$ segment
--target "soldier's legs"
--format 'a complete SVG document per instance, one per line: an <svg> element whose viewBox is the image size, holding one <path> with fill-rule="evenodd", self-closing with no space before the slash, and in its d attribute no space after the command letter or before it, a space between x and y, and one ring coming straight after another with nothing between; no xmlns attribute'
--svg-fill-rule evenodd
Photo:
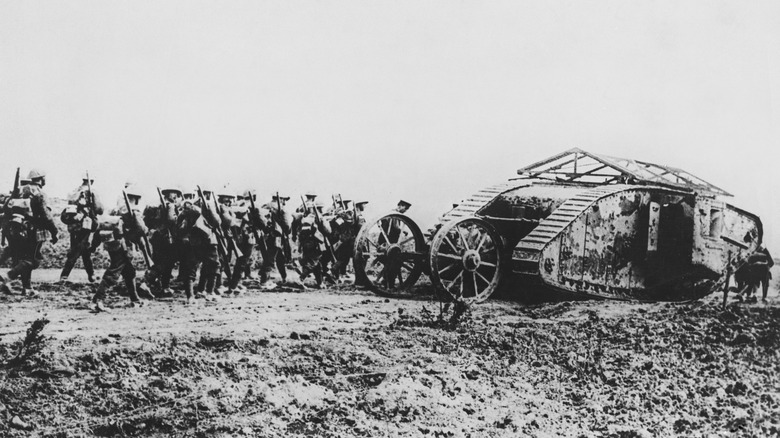
<svg viewBox="0 0 780 438"><path fill-rule="evenodd" d="M60 276L61 279L67 279L71 272L77 260L82 255L82 246L80 243L79 237L81 237L81 233L76 232L72 232L69 234L70 240L70 247L65 260Z"/></svg>
<svg viewBox="0 0 780 438"><path fill-rule="evenodd" d="M200 276L196 292L201 292L212 293L214 289L216 277L219 269L219 257L216 245L209 244L198 248L198 258L201 263Z"/></svg>
<svg viewBox="0 0 780 438"><path fill-rule="evenodd" d="M13 267L7 272L10 279L20 279L24 290L23 293L32 289L31 284L31 274L34 269L38 267L42 258L40 250L43 242L36 242L34 237L19 242L20 250L17 256L17 261Z"/></svg>
<svg viewBox="0 0 780 438"><path fill-rule="evenodd" d="M195 249L191 247L186 247L182 252L182 257L180 260L179 277L183 278L183 282L185 294L188 299L192 298L193 288L193 284L196 278L198 263L197 255Z"/></svg>
<svg viewBox="0 0 780 438"><path fill-rule="evenodd" d="M280 250L275 244L272 240L266 242L266 249L263 255L263 261L261 271L261 280L266 281L268 280L272 271L277 258L279 256Z"/></svg>
<svg viewBox="0 0 780 438"><path fill-rule="evenodd" d="M770 278L771 278L769 270L767 270L766 274L761 278L762 296L762 301L766 301L767 296L768 292Z"/></svg>
<svg viewBox="0 0 780 438"><path fill-rule="evenodd" d="M287 276L284 253L280 250L281 251L277 251L275 259L276 261L276 265L280 275L283 282L286 282Z"/></svg>
<svg viewBox="0 0 780 438"><path fill-rule="evenodd" d="M246 268L249 266L251 257L253 250L253 245L249 244L243 244L238 247L242 253L242 257L237 258L229 285L229 289L231 290L235 289L238 285L242 276L246 272Z"/></svg>
<svg viewBox="0 0 780 438"><path fill-rule="evenodd" d="M124 260L127 259L122 257L122 253L126 254L126 250L122 249L108 251L110 262L109 266L105 271L92 299L93 304L104 300L108 289L115 285L120 277L122 276L125 269ZM133 292L135 289L133 286Z"/></svg>

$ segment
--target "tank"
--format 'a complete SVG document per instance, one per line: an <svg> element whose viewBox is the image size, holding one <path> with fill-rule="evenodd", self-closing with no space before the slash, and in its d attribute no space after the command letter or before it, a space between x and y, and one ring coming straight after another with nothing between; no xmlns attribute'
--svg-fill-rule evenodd
<svg viewBox="0 0 780 438"><path fill-rule="evenodd" d="M365 222L355 242L354 264L358 281L382 296L407 296L416 294L415 284L426 273L436 289L446 297L471 303L482 302L499 289L504 296L535 300L552 293L564 293L571 296L650 301L685 301L701 298L726 285L730 274L740 267L762 244L763 229L759 218L724 201L731 194L680 169L640 161L589 153L580 149L572 149L518 170L518 177L487 187L456 203L425 233L407 216L396 211Z"/></svg>

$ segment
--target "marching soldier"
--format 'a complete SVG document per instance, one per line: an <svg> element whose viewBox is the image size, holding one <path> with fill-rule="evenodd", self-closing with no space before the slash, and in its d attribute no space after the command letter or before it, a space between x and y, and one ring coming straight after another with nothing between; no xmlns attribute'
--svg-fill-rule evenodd
<svg viewBox="0 0 780 438"><path fill-rule="evenodd" d="M296 209L296 213L305 214L309 208L315 205L315 201L317 196L316 191L310 190L304 194L305 198L305 202Z"/></svg>
<svg viewBox="0 0 780 438"><path fill-rule="evenodd" d="M217 232L222 226L222 220L215 210L213 198L214 194L212 190L202 189L203 197L197 201L201 202L200 209L202 221L196 225L204 226L207 230L207 240L196 240L197 245L191 249L195 257L194 263L196 267L200 264L200 273L195 291L196 298L202 296L208 301L213 301L218 298L214 293L217 283L217 279L220 275L220 263L219 244ZM190 296L188 296L188 302L190 302Z"/></svg>
<svg viewBox="0 0 780 438"><path fill-rule="evenodd" d="M345 209L340 212L332 223L337 229L338 240L334 245L334 250L336 259L331 269L332 275L337 278L346 275L346 270L354 251L354 243L361 225L358 221L355 214L355 210ZM345 205L350 201L344 200Z"/></svg>
<svg viewBox="0 0 780 438"><path fill-rule="evenodd" d="M184 281L184 289L188 304L192 304L195 298L193 294L193 283L196 277L198 265L203 264L201 275L204 282L204 289L208 288L206 284L210 281L209 290L213 291L215 275L218 268L218 257L215 244L216 240L212 228L207 224L203 214L206 210L196 205L190 200L183 200L182 209L177 219L176 233L177 243L181 249L180 271Z"/></svg>
<svg viewBox="0 0 780 438"><path fill-rule="evenodd" d="M11 257L14 261L14 265L8 272L8 276L11 280L20 278L22 283L22 295L28 295L32 296L36 294L31 285L31 272L39 266L43 258L41 251L43 243L49 240L54 244L58 241L58 232L50 213L50 209L47 205L47 199L42 189L46 185L45 172L35 169L28 174L29 184L21 187L18 196L7 201L5 214L9 219L8 250ZM0 288L6 293L12 293L4 279L0 275Z"/></svg>
<svg viewBox="0 0 780 438"><path fill-rule="evenodd" d="M146 280L151 284L158 284L161 290L161 296L169 297L174 294L170 286L173 269L180 258L174 235L182 197L182 190L177 187L170 187L160 190L159 187L160 205L156 206L148 206L144 211L144 222L152 231L150 238L150 243L152 247L152 267L146 271Z"/></svg>
<svg viewBox="0 0 780 438"><path fill-rule="evenodd" d="M93 180L86 174L82 180L82 184L74 190L68 198L68 205L63 211L60 216L61 221L67 225L70 236L70 249L67 255L60 277L63 282L67 280L78 258L81 257L83 265L90 283L94 282L94 270L91 256L92 250L91 239L98 226L98 216L103 214L103 205L95 194L92 189Z"/></svg>
<svg viewBox="0 0 780 438"><path fill-rule="evenodd" d="M302 215L299 221L299 224L293 234L293 240L298 239L301 256L300 261L302 271L300 277L301 284L310 273L314 275L318 289L322 286L323 275L321 262L321 258L326 249L326 236L331 233L327 224L317 220L317 214L312 210L317 207L312 203Z"/></svg>
<svg viewBox="0 0 780 438"><path fill-rule="evenodd" d="M281 196L277 193L272 196L272 201L262 207L269 212L267 220L268 226L264 241L266 254L263 255L263 262L261 270L261 281L265 289L273 289L277 285L270 280L269 275L272 271L275 264L283 283L287 281L287 274L285 265L288 261L285 249L285 242L289 237L292 217L284 208L289 197ZM289 247L289 240L286 245Z"/></svg>
<svg viewBox="0 0 780 438"><path fill-rule="evenodd" d="M238 222L238 226L235 230L236 239L241 256L237 258L232 276L229 280L229 285L228 294L238 295L243 288L239 283L242 277L250 267L251 257L255 246L261 238L261 234L267 227L264 218L268 216L268 212L253 206L254 204L254 193L248 191L244 193L245 203L244 207L237 211L236 218Z"/></svg>
<svg viewBox="0 0 780 438"><path fill-rule="evenodd" d="M241 223L237 216L233 207L236 199L236 195L229 191L228 186L224 186L222 192L217 197L220 219L222 235L225 241L224 243L226 251L224 265L224 269L218 269L216 284L219 295L229 289L223 285L229 286L232 279L232 272L228 273L234 252L239 253L238 244L233 238L239 231ZM228 279L223 284L222 277L223 270Z"/></svg>
<svg viewBox="0 0 780 438"><path fill-rule="evenodd" d="M101 217L98 229L100 239L109 255L110 263L103 276L92 298L95 312L106 311L104 302L107 290L118 282L120 276L123 278L132 307L140 307L144 304L139 297L139 290L144 298L150 299L154 298L147 286L143 282L136 288L136 269L133 264L132 245L142 248L144 244L143 239L147 232L147 228L141 219L140 204L141 195L128 186L126 190L125 204L114 210L107 216Z"/></svg>

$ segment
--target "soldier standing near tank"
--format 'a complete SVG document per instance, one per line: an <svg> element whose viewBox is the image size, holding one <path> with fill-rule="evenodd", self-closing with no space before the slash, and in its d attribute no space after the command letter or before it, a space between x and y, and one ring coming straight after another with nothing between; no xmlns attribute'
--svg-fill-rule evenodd
<svg viewBox="0 0 780 438"><path fill-rule="evenodd" d="M31 284L31 275L33 270L39 266L43 258L41 251L43 243L50 240L54 245L58 240L58 232L51 216L50 209L47 204L47 199L42 189L46 185L45 172L35 169L28 174L29 184L19 188L17 196L13 196L6 205L5 213L9 221L8 249L14 262L13 266L8 272L8 277L13 280L19 278L22 283L22 295L34 296L36 294ZM11 293L10 288L0 275L0 289L7 293Z"/></svg>
<svg viewBox="0 0 780 438"><path fill-rule="evenodd" d="M281 196L277 193L272 196L272 201L262 207L268 211L268 227L264 241L266 254L263 255L263 262L261 270L261 282L263 287L267 289L273 289L277 285L270 280L270 274L273 270L275 264L283 283L287 282L287 274L285 264L289 262L285 249L285 240L289 239L292 217L285 209L286 201L290 199L289 197ZM289 246L289 240L286 245Z"/></svg>
<svg viewBox="0 0 780 438"><path fill-rule="evenodd" d="M61 221L68 227L70 238L70 249L67 255L60 277L61 282L66 281L80 256L90 283L94 282L94 270L91 256L92 252L92 238L98 224L98 216L103 214L103 205L92 189L94 181L87 173L82 180L82 184L74 190L68 198L68 205L63 211L60 216Z"/></svg>
<svg viewBox="0 0 780 438"><path fill-rule="evenodd" d="M98 227L98 234L100 239L109 255L110 265L105 271L100 283L97 287L92 298L93 310L99 312L107 310L104 302L108 289L117 283L120 277L123 278L132 307L141 307L144 303L140 300L139 295L149 299L154 298L144 282L136 288L136 269L133 264L132 245L143 248L145 244L144 238L148 230L141 219L140 200L142 196L131 187L127 187L123 193L124 204L113 210L109 215L101 217Z"/></svg>

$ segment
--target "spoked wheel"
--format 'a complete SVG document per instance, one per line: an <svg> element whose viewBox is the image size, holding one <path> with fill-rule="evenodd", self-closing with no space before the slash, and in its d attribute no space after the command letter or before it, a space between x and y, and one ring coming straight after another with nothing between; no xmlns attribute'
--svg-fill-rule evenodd
<svg viewBox="0 0 780 438"><path fill-rule="evenodd" d="M448 223L437 232L432 241L430 251L431 276L435 286L449 295L452 299L462 301L468 304L476 303L486 300L497 288L503 263L503 242L494 227L484 220L476 217L470 217Z"/></svg>
<svg viewBox="0 0 780 438"><path fill-rule="evenodd" d="M427 250L423 235L418 226L406 215L399 213L391 213L367 222L362 227L355 241L354 264L357 281L366 286L379 295L394 297L411 296L410 288L416 283L422 272Z"/></svg>

